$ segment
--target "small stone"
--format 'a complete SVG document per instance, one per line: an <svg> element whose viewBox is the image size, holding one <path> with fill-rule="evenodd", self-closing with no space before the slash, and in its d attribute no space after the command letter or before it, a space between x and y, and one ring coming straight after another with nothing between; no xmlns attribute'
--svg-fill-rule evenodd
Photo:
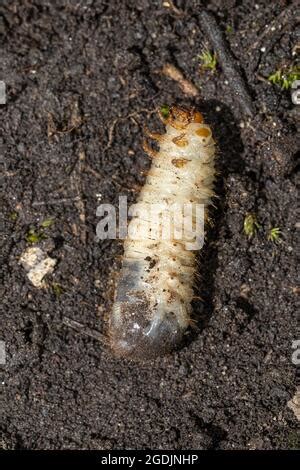
<svg viewBox="0 0 300 470"><path fill-rule="evenodd" d="M296 392L293 398L289 401L288 400L287 406L292 410L298 421L300 421L300 387L298 387Z"/></svg>
<svg viewBox="0 0 300 470"><path fill-rule="evenodd" d="M27 272L27 277L35 287L40 288L47 287L43 279L46 274L53 272L54 268L56 264L56 259L51 258L38 247L30 247L24 251L20 258L20 262L24 268Z"/></svg>

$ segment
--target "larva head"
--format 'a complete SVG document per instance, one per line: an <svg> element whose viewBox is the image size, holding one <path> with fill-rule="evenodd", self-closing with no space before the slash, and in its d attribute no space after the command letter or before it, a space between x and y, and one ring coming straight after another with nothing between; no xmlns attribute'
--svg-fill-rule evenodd
<svg viewBox="0 0 300 470"><path fill-rule="evenodd" d="M185 151L187 147L194 147L195 153L198 153L199 143L201 147L207 147L215 144L212 138L212 133L210 127L204 123L204 119L201 113L197 111L193 108L187 109L177 106L173 106L165 110L164 108L164 114L160 113L161 118L166 126L167 130L167 133L171 139L171 142L176 145L177 150L184 148Z"/></svg>
<svg viewBox="0 0 300 470"><path fill-rule="evenodd" d="M186 129L187 126L192 123L203 123L203 116L199 112L194 110L193 108L189 109L190 110L177 106L172 106L169 110L168 116L164 118L164 123L171 126L176 129Z"/></svg>

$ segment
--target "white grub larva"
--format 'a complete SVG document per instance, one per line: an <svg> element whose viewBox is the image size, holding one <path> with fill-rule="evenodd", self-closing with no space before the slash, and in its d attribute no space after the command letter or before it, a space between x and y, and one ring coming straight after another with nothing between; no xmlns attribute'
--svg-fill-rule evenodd
<svg viewBox="0 0 300 470"><path fill-rule="evenodd" d="M187 328L191 323L194 275L197 269L196 262L196 252L186 249L187 239L176 240L154 239L143 231L143 219L137 215L129 224L129 232L133 223L142 236L138 239L125 238L123 263L115 293L114 303L109 323L109 336L112 349L116 355L135 360L147 360L163 355L178 347ZM146 146L146 150L152 158L152 165L136 205L143 212L147 204L164 203L171 207L175 202L181 205L188 203L207 206L210 202L213 195L215 145L210 128L203 121L202 115L193 109L187 110L173 105L166 116L159 115L166 127L166 133L162 135L148 132L148 136L159 142L159 151L155 152Z"/></svg>

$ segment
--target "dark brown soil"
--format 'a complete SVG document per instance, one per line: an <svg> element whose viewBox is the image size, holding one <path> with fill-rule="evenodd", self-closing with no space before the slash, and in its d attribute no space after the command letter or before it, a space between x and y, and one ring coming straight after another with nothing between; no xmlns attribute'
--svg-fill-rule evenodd
<svg viewBox="0 0 300 470"><path fill-rule="evenodd" d="M8 449L253 449L299 448L296 431L298 422L287 404L296 391L295 370L291 360L292 341L296 339L296 109L288 92L263 80L280 67L294 62L296 14L285 21L293 2L236 0L204 2L207 10L213 13L251 97L255 111L253 118L245 116L220 65L214 73L199 70L199 55L209 44L198 19L203 3L175 1L168 6L161 1L15 0L1 3L2 46L0 79L7 84L7 105L0 105L3 198L2 203L2 269L5 281L2 290L1 339L6 341L7 361L0 371L3 395L1 447ZM144 123L157 128L158 123L151 111L164 103L197 106L212 127L219 147L219 178L213 220L199 264L201 279L197 287L204 301L194 306L200 328L190 334L181 350L154 362L141 365L115 359L96 333L105 331L105 319L111 306L114 277L119 270L120 241L95 242L98 201L117 204L120 193L135 199L134 189L143 183L142 171L150 164L141 147ZM51 217L55 222L43 231L48 237L37 244L58 260L54 273L47 278L48 288L38 290L30 282L18 259L27 246L26 233ZM198 99L184 95L177 83L163 76L160 69L168 62L179 68L200 90ZM248 212L255 212L261 228L250 241L243 231L243 221ZM282 242L276 245L266 239L272 226L282 229ZM78 331L70 320L84 325ZM275 29L265 27L275 20Z"/></svg>

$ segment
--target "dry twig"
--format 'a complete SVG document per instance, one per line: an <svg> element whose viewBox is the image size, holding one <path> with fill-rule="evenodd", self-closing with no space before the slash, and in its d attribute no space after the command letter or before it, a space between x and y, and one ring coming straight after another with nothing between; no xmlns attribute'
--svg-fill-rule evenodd
<svg viewBox="0 0 300 470"><path fill-rule="evenodd" d="M194 97L198 96L199 95L199 91L195 85L190 81L186 79L180 70L173 65L169 63L166 63L162 69L162 73L169 78L177 82L184 94Z"/></svg>
<svg viewBox="0 0 300 470"><path fill-rule="evenodd" d="M241 74L229 49L226 43L226 41L214 17L204 10L200 12L201 27L207 36L213 48L216 52L218 57L218 63L220 64L227 79L233 95L235 97L244 113L250 116L254 116L254 107L246 86Z"/></svg>
<svg viewBox="0 0 300 470"><path fill-rule="evenodd" d="M107 339L105 335L104 335L98 331L90 328L84 325L83 324L71 319L68 317L63 317L63 321L62 319L63 324L85 335L93 338L99 341L104 344L108 343L107 342Z"/></svg>

